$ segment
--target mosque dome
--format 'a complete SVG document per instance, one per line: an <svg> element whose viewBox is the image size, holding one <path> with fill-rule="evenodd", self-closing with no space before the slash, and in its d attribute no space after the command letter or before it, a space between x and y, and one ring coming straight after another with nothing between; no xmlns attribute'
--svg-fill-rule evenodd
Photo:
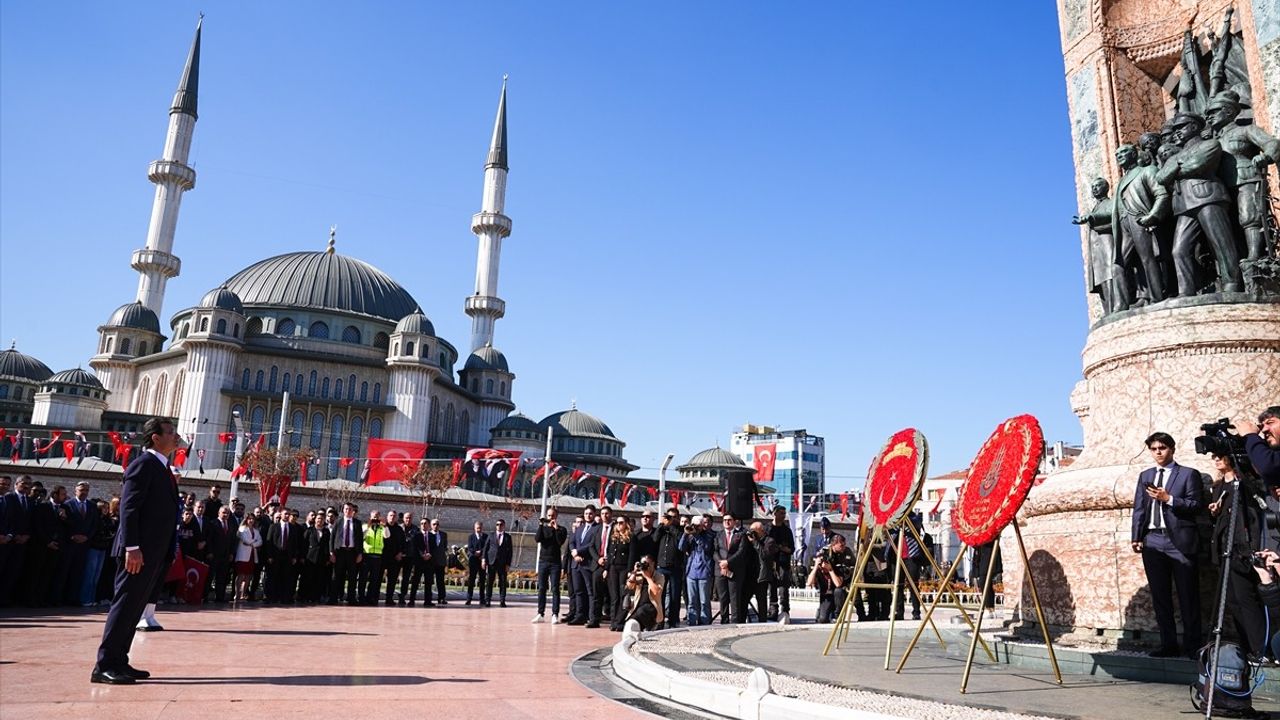
<svg viewBox="0 0 1280 720"><path fill-rule="evenodd" d="M0 377L18 378L35 382L42 382L50 377L53 373L50 368L42 362L11 347L6 350L0 352Z"/></svg>
<svg viewBox="0 0 1280 720"><path fill-rule="evenodd" d="M135 301L121 306L114 311L107 323L108 326L140 329L160 335L160 324L158 318L154 312L139 302Z"/></svg>
<svg viewBox="0 0 1280 720"><path fill-rule="evenodd" d="M94 388L101 389L103 386L97 377L93 374L80 368L76 368L62 371L52 375L44 381L47 385L56 384L63 384Z"/></svg>
<svg viewBox="0 0 1280 720"><path fill-rule="evenodd" d="M556 437L589 437L617 439L611 429L601 420L591 415L578 410L574 407L569 410L556 413L545 418L538 424L544 432L548 427L554 429Z"/></svg>
<svg viewBox="0 0 1280 720"><path fill-rule="evenodd" d="M393 322L420 311L418 303L403 287L377 268L356 259L336 253L329 251L288 253L263 260L240 271L225 282L223 287L239 296L244 306L265 306L334 312L378 318Z"/></svg>
<svg viewBox="0 0 1280 720"><path fill-rule="evenodd" d="M470 370L489 370L505 372L509 372L509 366L504 354L490 345L486 345L474 352L467 358L464 368ZM596 423L600 422L592 418Z"/></svg>
<svg viewBox="0 0 1280 720"><path fill-rule="evenodd" d="M542 434L542 429L532 419L520 413L515 413L508 416L498 423L492 430L497 431L532 432Z"/></svg>
<svg viewBox="0 0 1280 720"><path fill-rule="evenodd" d="M226 310L244 315L244 308L241 299L236 293L222 286L207 293L200 302L200 307Z"/></svg>
<svg viewBox="0 0 1280 720"><path fill-rule="evenodd" d="M397 323L395 328L395 332L400 333L413 333L432 336L435 336L435 330L433 324L424 314L419 311L415 311L401 318Z"/></svg>
<svg viewBox="0 0 1280 720"><path fill-rule="evenodd" d="M719 447L704 450L694 455L688 462L681 466L681 469L687 468L723 467L727 466L738 467L745 467L746 463L738 456Z"/></svg>

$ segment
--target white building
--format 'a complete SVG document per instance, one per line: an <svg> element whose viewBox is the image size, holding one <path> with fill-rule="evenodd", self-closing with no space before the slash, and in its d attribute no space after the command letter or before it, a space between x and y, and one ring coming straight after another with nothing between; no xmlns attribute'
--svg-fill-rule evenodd
<svg viewBox="0 0 1280 720"><path fill-rule="evenodd" d="M825 443L822 437L810 434L805 430L782 430L772 427L747 424L739 431L732 434L729 451L740 458L749 466L753 466L758 446L774 445L775 463L772 481L764 481L775 488L778 502L788 508L792 507L792 498L801 488L799 478L803 476L803 493L806 498L816 494L825 495Z"/></svg>

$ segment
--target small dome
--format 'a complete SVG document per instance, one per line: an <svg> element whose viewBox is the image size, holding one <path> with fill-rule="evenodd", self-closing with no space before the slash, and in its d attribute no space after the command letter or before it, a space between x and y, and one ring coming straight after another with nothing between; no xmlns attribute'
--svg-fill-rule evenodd
<svg viewBox="0 0 1280 720"><path fill-rule="evenodd" d="M499 351L489 344L473 352L467 359L463 369L486 370L491 370L505 372L509 372L509 367L506 357Z"/></svg>
<svg viewBox="0 0 1280 720"><path fill-rule="evenodd" d="M234 312L243 315L244 308L240 298L236 293L222 286L207 293L200 302L200 308L215 308Z"/></svg>
<svg viewBox="0 0 1280 720"><path fill-rule="evenodd" d="M420 312L416 311L401 318L397 323L395 328L395 332L400 333L414 333L431 336L435 335L434 327L430 320Z"/></svg>
<svg viewBox="0 0 1280 720"><path fill-rule="evenodd" d="M95 375L80 368L76 368L59 372L53 375L46 380L46 384L53 384L57 383L64 384L101 389L103 387L101 383Z"/></svg>
<svg viewBox="0 0 1280 720"><path fill-rule="evenodd" d="M530 418L520 413L515 413L508 416L498 423L492 430L497 431L534 432L542 435L542 429Z"/></svg>
<svg viewBox="0 0 1280 720"><path fill-rule="evenodd" d="M738 456L721 448L717 447L702 451L696 454L680 468L701 467L746 467L746 463Z"/></svg>
<svg viewBox="0 0 1280 720"><path fill-rule="evenodd" d="M113 312L107 324L108 326L133 328L145 330L160 335L160 323L155 313L137 301L120 306Z"/></svg>
<svg viewBox="0 0 1280 720"><path fill-rule="evenodd" d="M8 377L37 382L41 382L49 378L53 373L50 368L36 358L25 354L12 347L0 353L0 377Z"/></svg>
<svg viewBox="0 0 1280 720"><path fill-rule="evenodd" d="M554 428L556 437L600 437L612 439L617 439L609 427L601 420L589 414L580 411L575 408L548 416L539 423L540 429Z"/></svg>

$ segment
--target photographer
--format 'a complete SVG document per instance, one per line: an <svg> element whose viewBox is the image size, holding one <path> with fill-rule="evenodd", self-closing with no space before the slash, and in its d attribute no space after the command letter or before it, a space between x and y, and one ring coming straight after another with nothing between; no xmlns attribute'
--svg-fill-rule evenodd
<svg viewBox="0 0 1280 720"><path fill-rule="evenodd" d="M552 590L552 623L559 623L560 607L560 577L562 570L562 550L568 535L567 530L558 524L558 510L554 507L548 507L545 518L540 518L535 540L540 549L537 571L538 609L533 622L539 623L544 621L548 589Z"/></svg>
<svg viewBox="0 0 1280 720"><path fill-rule="evenodd" d="M710 588L713 576L715 545L715 535L709 531L704 516L699 515L693 517L685 528L685 535L679 540L679 547L687 556L685 575L688 595L688 617L690 626L707 625L711 624L711 605Z"/></svg>
<svg viewBox="0 0 1280 720"><path fill-rule="evenodd" d="M664 586L662 576L655 575L653 557L645 556L635 564L633 571L627 576L626 589L634 592L631 612L626 619L635 619L643 632L661 627L664 621L663 606L663 596Z"/></svg>
<svg viewBox="0 0 1280 720"><path fill-rule="evenodd" d="M1257 589L1260 597L1267 610L1276 613L1280 613L1280 555L1271 550L1264 550L1255 554L1253 568L1259 579ZM1268 643L1272 657L1280 658L1280 631L1272 633Z"/></svg>
<svg viewBox="0 0 1280 720"><path fill-rule="evenodd" d="M817 623L830 623L845 603L854 568L855 560L852 552L847 546L844 536L837 533L833 533L827 546L820 550L814 560L814 564L807 580L807 586L818 589L820 598L816 619Z"/></svg>
<svg viewBox="0 0 1280 720"><path fill-rule="evenodd" d="M1214 519L1212 538L1212 558L1220 571L1224 560L1228 562L1230 573L1226 603L1234 622L1236 631L1245 652L1260 657L1266 646L1266 620L1259 591L1254 580L1253 548L1258 547L1263 525L1257 502L1261 498L1251 497L1247 490L1240 498L1235 520L1235 530L1231 549L1225 548L1232 519L1232 495L1242 490L1231 457L1213 454L1213 459L1217 473L1211 492L1210 512Z"/></svg>
<svg viewBox="0 0 1280 720"><path fill-rule="evenodd" d="M658 572L663 575L667 595L663 615L669 628L677 627L680 614L684 568L686 562L684 553L679 550L679 540L684 534L681 516L678 510L673 507L666 510L656 532L658 548L657 562Z"/></svg>
<svg viewBox="0 0 1280 720"><path fill-rule="evenodd" d="M1265 485L1269 489L1280 486L1280 405L1269 407L1258 416L1257 425L1248 419L1239 420L1236 425L1241 434L1245 436L1245 450L1252 464Z"/></svg>

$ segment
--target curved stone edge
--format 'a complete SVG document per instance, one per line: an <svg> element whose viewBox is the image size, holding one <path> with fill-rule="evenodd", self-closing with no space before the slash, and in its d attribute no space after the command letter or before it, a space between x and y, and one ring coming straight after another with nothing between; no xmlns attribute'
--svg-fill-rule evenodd
<svg viewBox="0 0 1280 720"><path fill-rule="evenodd" d="M639 637L639 629L634 620L628 623L622 639L612 649L613 671L622 679L647 693L684 705L740 720L790 720L801 717L825 720L905 720L898 716L821 704L771 693L771 676L762 668L757 667L750 671L745 690L696 678L689 677L645 659L631 652Z"/></svg>

